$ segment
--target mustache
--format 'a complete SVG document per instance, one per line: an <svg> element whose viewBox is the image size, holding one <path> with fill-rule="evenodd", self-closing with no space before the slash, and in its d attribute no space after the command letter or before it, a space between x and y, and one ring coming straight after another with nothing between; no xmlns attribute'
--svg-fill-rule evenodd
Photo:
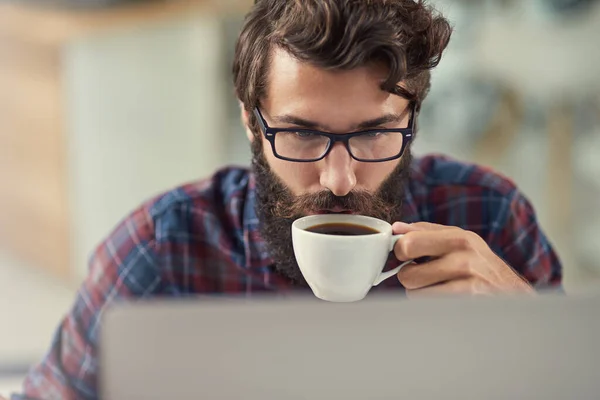
<svg viewBox="0 0 600 400"><path fill-rule="evenodd" d="M336 196L330 191L325 190L315 193L310 193L297 196L291 202L287 201L281 201L276 205L275 212L278 217L286 219L294 219L304 215L309 211L328 210L338 208L349 210L357 214L368 215L374 213L382 214L387 214L391 212L394 206L385 202L381 197L377 195L364 190L359 190L353 191L344 196Z"/></svg>

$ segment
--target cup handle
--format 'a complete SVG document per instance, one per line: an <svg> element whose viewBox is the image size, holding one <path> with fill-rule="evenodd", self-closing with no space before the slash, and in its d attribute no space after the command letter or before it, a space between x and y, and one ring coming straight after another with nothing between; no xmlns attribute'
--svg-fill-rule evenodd
<svg viewBox="0 0 600 400"><path fill-rule="evenodd" d="M415 260L409 260L404 262L398 266L389 271L383 272L379 275L373 284L374 287L378 285L385 280L398 273L404 266L410 264ZM390 239L390 251L392 251L398 239L404 235L401 234L399 235L393 235Z"/></svg>

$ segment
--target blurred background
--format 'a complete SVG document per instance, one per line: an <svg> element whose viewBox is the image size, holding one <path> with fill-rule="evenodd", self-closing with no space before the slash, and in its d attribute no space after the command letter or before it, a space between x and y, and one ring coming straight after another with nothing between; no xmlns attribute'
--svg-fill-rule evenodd
<svg viewBox="0 0 600 400"><path fill-rule="evenodd" d="M15 0L0 2L0 395L18 387L27 367L41 358L59 321L72 303L77 287L87 272L87 257L122 217L144 200L178 184L210 175L217 168L226 164L249 165L250 153L229 76L233 45L251 0ZM541 223L564 262L564 285L567 293L580 293L600 286L600 206L600 156L600 118L600 5L594 0L439 0L433 3L455 24L455 34L443 61L433 74L433 87L420 118L421 130L414 149L417 154L440 152L493 167L514 180L536 207Z"/></svg>

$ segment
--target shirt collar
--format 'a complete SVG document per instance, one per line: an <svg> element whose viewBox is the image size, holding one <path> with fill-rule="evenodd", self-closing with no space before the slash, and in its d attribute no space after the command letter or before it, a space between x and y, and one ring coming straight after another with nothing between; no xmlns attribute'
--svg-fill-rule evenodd
<svg viewBox="0 0 600 400"><path fill-rule="evenodd" d="M254 173L249 172L249 176L248 185L244 207L243 223L244 231L244 246L246 262L246 268L264 268L273 265L274 263L268 252L266 244L260 234L259 227L260 222L256 213L256 185ZM419 221L418 211L414 197L410 189L410 184L406 184L403 207L403 222L412 223Z"/></svg>

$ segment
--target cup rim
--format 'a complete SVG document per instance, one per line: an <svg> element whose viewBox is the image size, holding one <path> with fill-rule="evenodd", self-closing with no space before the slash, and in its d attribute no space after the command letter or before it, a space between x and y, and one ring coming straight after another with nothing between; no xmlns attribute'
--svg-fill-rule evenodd
<svg viewBox="0 0 600 400"><path fill-rule="evenodd" d="M350 238L346 235L340 235L326 234L308 231L307 228L320 223L340 223L347 222L360 224L359 220L372 222L364 225L380 230L378 233L367 235L350 236L354 238L363 236L374 237L387 234L392 233L392 225L383 220L369 216L353 214L321 214L306 216L296 219L292 224L293 229L300 231L309 235L317 235L327 237L336 237ZM385 227L385 230L378 229L376 226Z"/></svg>

